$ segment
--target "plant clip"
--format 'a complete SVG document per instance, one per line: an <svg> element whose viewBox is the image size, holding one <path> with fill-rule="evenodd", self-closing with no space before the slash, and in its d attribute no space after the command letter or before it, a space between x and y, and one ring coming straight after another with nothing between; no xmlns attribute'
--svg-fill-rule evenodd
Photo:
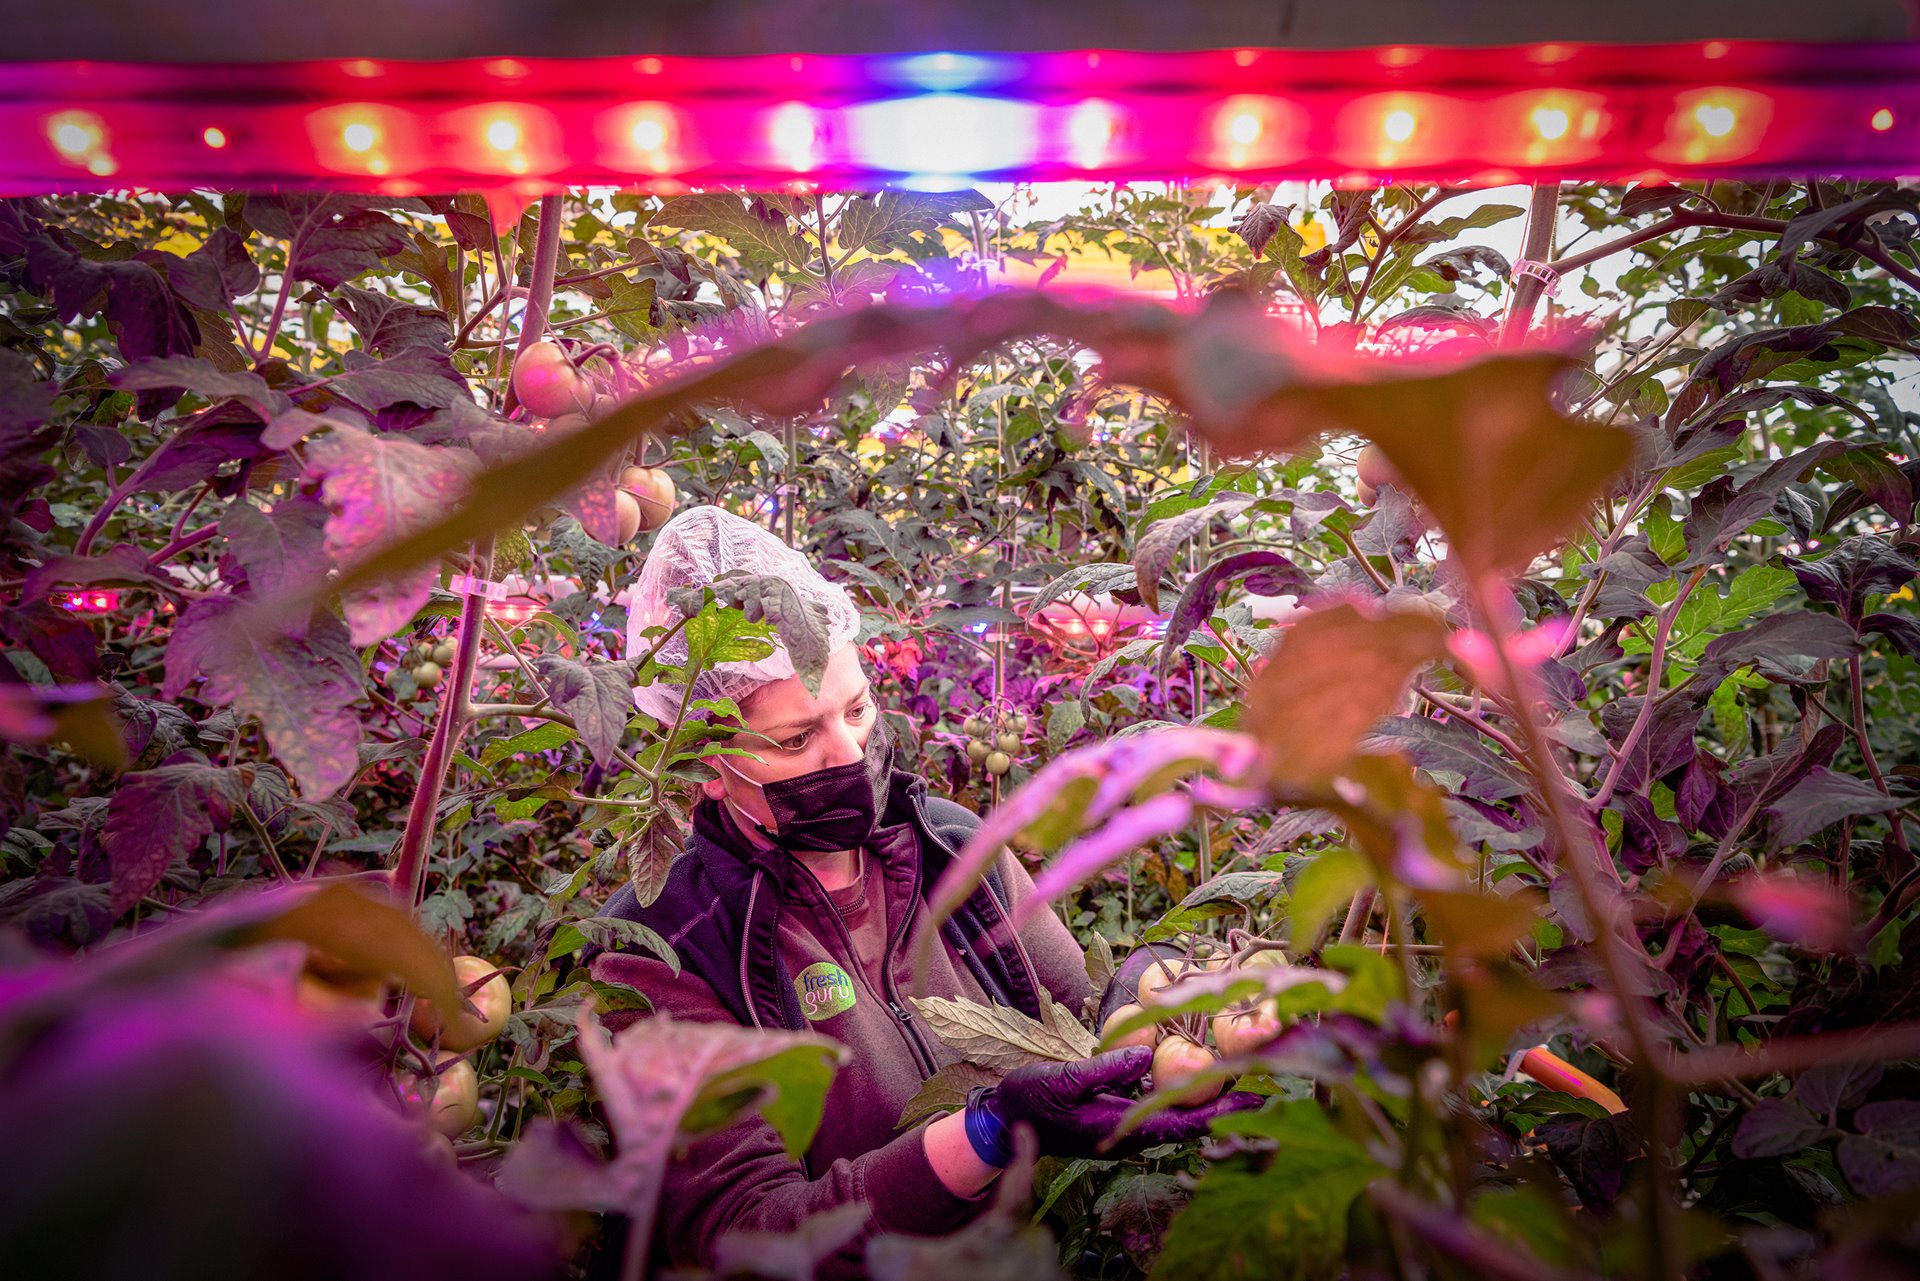
<svg viewBox="0 0 1920 1281"><path fill-rule="evenodd" d="M1549 294L1556 292L1561 278L1559 273L1545 263L1526 259L1517 260L1512 269L1512 277L1516 282L1525 276L1540 280Z"/></svg>
<svg viewBox="0 0 1920 1281"><path fill-rule="evenodd" d="M490 601L504 601L509 594L505 583L491 581L464 574L453 576L449 583L449 590L456 594L468 596L478 596Z"/></svg>

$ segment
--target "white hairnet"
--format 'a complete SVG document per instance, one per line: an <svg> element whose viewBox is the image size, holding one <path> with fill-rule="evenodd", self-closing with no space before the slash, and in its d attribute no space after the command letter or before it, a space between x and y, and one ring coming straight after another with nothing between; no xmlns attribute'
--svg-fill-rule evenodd
<svg viewBox="0 0 1920 1281"><path fill-rule="evenodd" d="M679 589L704 585L733 570L778 577L794 588L803 601L822 611L828 623L829 653L856 639L860 628L859 612L843 588L823 577L807 558L760 525L708 504L683 510L660 528L630 593L626 654L637 658L651 643L640 635L650 626L671 627L684 616L668 602L669 595ZM784 645L776 639L773 654L758 660L715 664L694 679L694 698L730 698L738 702L763 684L793 676L797 672ZM658 680L632 690L636 707L659 720L671 723L681 703L684 687ZM657 656L659 661L684 665L688 648L682 631L666 643Z"/></svg>

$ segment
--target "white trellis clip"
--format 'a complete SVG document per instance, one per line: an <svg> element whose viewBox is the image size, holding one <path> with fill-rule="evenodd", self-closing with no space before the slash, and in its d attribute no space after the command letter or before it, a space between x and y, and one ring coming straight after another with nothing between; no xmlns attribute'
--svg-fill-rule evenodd
<svg viewBox="0 0 1920 1281"><path fill-rule="evenodd" d="M509 593L505 584L491 581L469 575L462 574L453 576L449 584L450 590L456 594L468 596L478 596L490 601L504 601Z"/></svg>
<svg viewBox="0 0 1920 1281"><path fill-rule="evenodd" d="M1556 291L1561 278L1560 274L1545 263L1526 259L1516 261L1512 269L1512 277L1516 281L1524 277L1530 277L1540 281L1550 295Z"/></svg>

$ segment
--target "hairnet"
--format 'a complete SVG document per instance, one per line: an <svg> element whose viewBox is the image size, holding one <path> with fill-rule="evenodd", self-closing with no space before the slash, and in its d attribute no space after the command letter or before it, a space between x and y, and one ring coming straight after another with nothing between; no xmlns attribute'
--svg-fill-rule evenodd
<svg viewBox="0 0 1920 1281"><path fill-rule="evenodd" d="M779 577L826 618L830 652L856 639L860 626L859 612L843 588L823 577L808 558L759 525L708 504L683 510L659 529L630 594L626 653L632 658L644 653L649 643L641 634L651 626L671 627L684 616L668 601L671 592L708 583L732 571ZM794 675L796 670L785 645L775 638L773 653L762 659L715 664L695 677L693 698L742 700L759 686ZM633 689L635 706L658 720L672 722L685 692L682 685L662 679ZM658 661L683 665L687 660L687 644L683 632L674 635L657 654Z"/></svg>

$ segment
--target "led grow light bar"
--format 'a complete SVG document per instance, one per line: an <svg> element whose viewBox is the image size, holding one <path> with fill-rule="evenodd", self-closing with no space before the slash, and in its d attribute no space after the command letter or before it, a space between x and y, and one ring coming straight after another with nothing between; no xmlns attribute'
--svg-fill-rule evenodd
<svg viewBox="0 0 1920 1281"><path fill-rule="evenodd" d="M381 62L370 60L217 66L85 63L0 64L0 194L149 187L325 187L404 194L468 187L791 185L845 188L960 185L979 180L1145 180L1214 176L1488 184L1548 178L1639 180L1842 172L1862 178L1920 173L1920 44L1820 45L1720 42L1655 46L1542 45L1470 49L1393 47L1351 51L1062 52L1033 54Z"/></svg>

